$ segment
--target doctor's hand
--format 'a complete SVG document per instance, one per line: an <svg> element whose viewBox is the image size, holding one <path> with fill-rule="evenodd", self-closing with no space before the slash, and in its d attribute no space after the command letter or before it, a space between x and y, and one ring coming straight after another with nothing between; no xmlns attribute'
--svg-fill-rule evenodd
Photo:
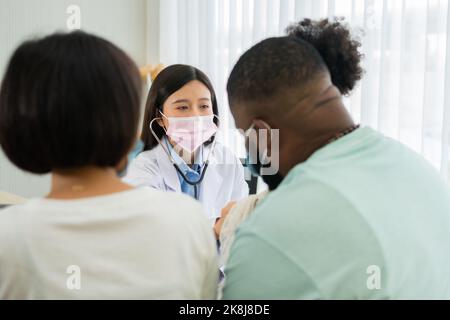
<svg viewBox="0 0 450 320"><path fill-rule="evenodd" d="M229 202L221 211L221 217L217 219L217 220L214 226L214 232L217 240L219 240L220 236L220 234L223 223L231 210L236 204L235 200L231 202Z"/></svg>

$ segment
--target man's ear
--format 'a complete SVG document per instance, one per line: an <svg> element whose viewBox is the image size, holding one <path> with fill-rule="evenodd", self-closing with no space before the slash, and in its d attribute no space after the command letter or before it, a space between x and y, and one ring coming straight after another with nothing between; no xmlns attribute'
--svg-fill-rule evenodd
<svg viewBox="0 0 450 320"><path fill-rule="evenodd" d="M258 143L259 145L261 143L259 139L266 137L266 142L265 146L267 147L267 150L271 150L272 144L272 134L271 129L272 129L271 125L266 122L265 120L260 119L256 119L252 122L254 123L254 129L256 130L258 138Z"/></svg>
<svg viewBox="0 0 450 320"><path fill-rule="evenodd" d="M261 119L254 119L253 122L256 130L263 129L270 130L271 128L271 126L265 121Z"/></svg>

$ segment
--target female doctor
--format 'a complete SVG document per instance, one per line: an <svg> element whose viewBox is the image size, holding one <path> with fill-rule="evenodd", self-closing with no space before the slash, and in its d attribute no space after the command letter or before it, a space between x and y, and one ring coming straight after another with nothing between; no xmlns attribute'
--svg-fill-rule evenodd
<svg viewBox="0 0 450 320"><path fill-rule="evenodd" d="M239 200L248 196L248 187L244 177L244 167L231 151L217 141L215 137L219 124L218 117L218 107L215 92L207 76L199 70L191 66L183 65L173 65L166 68L159 73L152 85L147 100L141 137L144 144L144 150L131 163L124 178L125 182L137 186L149 186L157 189L176 192L181 192L198 200L202 203L206 214L213 225L220 216L223 208L230 202Z"/></svg>

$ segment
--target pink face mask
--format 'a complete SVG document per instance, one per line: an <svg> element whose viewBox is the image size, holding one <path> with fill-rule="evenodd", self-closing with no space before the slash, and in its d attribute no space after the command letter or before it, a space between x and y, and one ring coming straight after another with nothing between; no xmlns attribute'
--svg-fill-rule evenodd
<svg viewBox="0 0 450 320"><path fill-rule="evenodd" d="M192 153L200 147L204 143L210 139L217 131L218 129L214 121L215 115L187 117L167 117L161 113L168 121L169 125L166 134L177 144L184 149Z"/></svg>

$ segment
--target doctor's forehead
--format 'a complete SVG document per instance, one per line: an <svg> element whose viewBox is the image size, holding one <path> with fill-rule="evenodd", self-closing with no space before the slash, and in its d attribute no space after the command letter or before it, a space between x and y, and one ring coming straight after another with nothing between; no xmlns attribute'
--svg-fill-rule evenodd
<svg viewBox="0 0 450 320"><path fill-rule="evenodd" d="M195 80L188 83L181 88L175 92L167 99L166 103L172 104L183 103L206 102L211 102L211 93L207 87L201 82L197 80Z"/></svg>

